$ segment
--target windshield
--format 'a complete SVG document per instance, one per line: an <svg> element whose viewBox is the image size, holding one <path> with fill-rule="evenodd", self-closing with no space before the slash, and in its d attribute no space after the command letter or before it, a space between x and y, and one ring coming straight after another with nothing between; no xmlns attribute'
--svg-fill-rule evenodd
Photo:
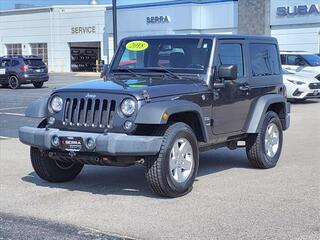
<svg viewBox="0 0 320 240"><path fill-rule="evenodd" d="M316 55L310 54L304 54L306 55L302 55L302 56L309 65L314 66L320 66L320 57Z"/></svg>
<svg viewBox="0 0 320 240"><path fill-rule="evenodd" d="M212 40L199 38L184 39L174 38L168 38L164 39L140 39L124 41L120 47L111 70L112 73L124 69L128 69L141 72L147 72L153 69L166 69L172 72L179 73L188 73L205 74L208 67L212 44Z"/></svg>
<svg viewBox="0 0 320 240"><path fill-rule="evenodd" d="M29 66L45 66L44 62L40 59L24 59L24 63Z"/></svg>

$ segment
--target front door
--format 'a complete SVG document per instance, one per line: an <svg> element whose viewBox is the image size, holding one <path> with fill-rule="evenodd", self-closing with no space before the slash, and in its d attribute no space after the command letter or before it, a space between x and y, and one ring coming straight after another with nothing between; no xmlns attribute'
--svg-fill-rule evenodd
<svg viewBox="0 0 320 240"><path fill-rule="evenodd" d="M235 80L223 80L224 85L213 89L213 96L214 100L213 105L213 132L215 135L231 133L241 131L245 123L249 110L251 101L250 100L250 91L249 78L246 69L247 64L245 50L247 47L244 41L229 41L225 40L223 41L219 41L217 46L214 63L216 69L223 64L235 64L238 68L238 78Z"/></svg>

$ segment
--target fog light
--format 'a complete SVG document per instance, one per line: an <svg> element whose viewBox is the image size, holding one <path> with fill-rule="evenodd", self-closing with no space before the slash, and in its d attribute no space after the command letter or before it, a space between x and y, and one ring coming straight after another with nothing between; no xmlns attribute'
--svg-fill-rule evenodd
<svg viewBox="0 0 320 240"><path fill-rule="evenodd" d="M54 135L56 136L53 136L51 140L51 144L55 147L58 147L60 145L60 141L58 136Z"/></svg>
<svg viewBox="0 0 320 240"><path fill-rule="evenodd" d="M48 120L48 124L53 125L55 122L55 118L54 117L50 117Z"/></svg>
<svg viewBox="0 0 320 240"><path fill-rule="evenodd" d="M129 130L133 127L133 122L129 121L126 121L124 124L124 129L128 131Z"/></svg>
<svg viewBox="0 0 320 240"><path fill-rule="evenodd" d="M87 149L92 150L95 148L96 144L94 139L90 138L89 137L86 141L86 145Z"/></svg>

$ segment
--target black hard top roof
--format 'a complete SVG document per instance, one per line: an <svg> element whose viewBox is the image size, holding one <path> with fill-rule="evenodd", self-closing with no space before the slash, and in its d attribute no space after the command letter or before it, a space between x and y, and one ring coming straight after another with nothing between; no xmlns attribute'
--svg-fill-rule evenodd
<svg viewBox="0 0 320 240"><path fill-rule="evenodd" d="M132 36L124 38L125 39L152 39L156 39L177 38L182 38L186 39L191 38L189 39L200 38L219 39L223 39L228 40L226 39L235 40L242 40L257 41L276 42L277 40L276 38L268 36L260 35L246 35L216 34L188 34L184 35L159 35L139 36Z"/></svg>

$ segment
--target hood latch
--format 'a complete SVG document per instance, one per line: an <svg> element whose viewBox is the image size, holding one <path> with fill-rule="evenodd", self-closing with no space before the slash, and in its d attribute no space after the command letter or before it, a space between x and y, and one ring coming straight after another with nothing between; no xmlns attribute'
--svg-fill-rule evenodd
<svg viewBox="0 0 320 240"><path fill-rule="evenodd" d="M150 96L148 92L146 91L148 90L143 90L142 96L147 103L151 101L150 98Z"/></svg>

